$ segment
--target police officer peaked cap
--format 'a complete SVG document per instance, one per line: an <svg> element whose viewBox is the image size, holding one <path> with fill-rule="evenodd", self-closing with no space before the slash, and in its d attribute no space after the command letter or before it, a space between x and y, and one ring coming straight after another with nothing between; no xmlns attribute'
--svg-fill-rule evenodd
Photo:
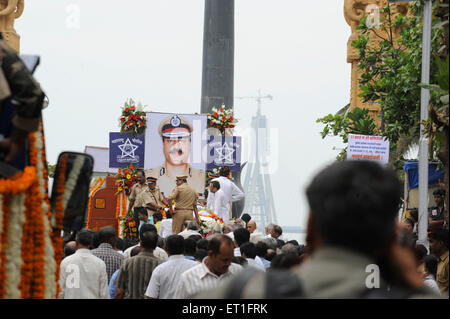
<svg viewBox="0 0 450 319"><path fill-rule="evenodd" d="M176 178L178 180L183 180L188 178L188 176L186 175L177 175Z"/></svg>
<svg viewBox="0 0 450 319"><path fill-rule="evenodd" d="M147 177L147 183L155 183L157 180L157 178L153 177Z"/></svg>
<svg viewBox="0 0 450 319"><path fill-rule="evenodd" d="M192 134L193 128L190 122L186 118L176 115L172 115L174 116L170 116L161 122L158 130L162 138L175 139L177 138L188 137Z"/></svg>

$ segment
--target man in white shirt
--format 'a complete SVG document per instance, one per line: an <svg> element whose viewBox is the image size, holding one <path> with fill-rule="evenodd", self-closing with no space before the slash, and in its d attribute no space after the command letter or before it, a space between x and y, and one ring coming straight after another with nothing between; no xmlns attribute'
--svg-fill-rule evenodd
<svg viewBox="0 0 450 319"><path fill-rule="evenodd" d="M166 212L166 219L162 219L159 231L159 236L163 237L161 238L166 238L171 235L173 234L172 229L172 220L173 222L172 216L170 212Z"/></svg>
<svg viewBox="0 0 450 319"><path fill-rule="evenodd" d="M245 258L247 260L248 264L249 267L253 267L258 270L263 272L267 271L264 265L256 253L256 245L250 242L246 242L239 247L240 248L241 256ZM256 257L258 257L258 260L256 260Z"/></svg>
<svg viewBox="0 0 450 319"><path fill-rule="evenodd" d="M150 281L145 294L146 298L153 299L173 299L175 295L176 289L178 286L181 274L187 270L197 265L198 263L194 261L186 259L183 254L184 248L184 238L179 235L170 235L166 241L166 246L169 257L168 261L156 267L152 274Z"/></svg>
<svg viewBox="0 0 450 319"><path fill-rule="evenodd" d="M257 231L257 226L255 221L254 220L250 220L247 224L247 228L250 233L250 242L254 243L255 244L265 238L263 234L261 232Z"/></svg>
<svg viewBox="0 0 450 319"><path fill-rule="evenodd" d="M250 232L245 228L239 228L233 231L234 237L234 245L235 247L234 252L234 256L238 257L242 256L240 247L246 243L248 243L250 239ZM258 265L260 267L264 269L265 269L263 263L259 257L255 256L255 257L252 257ZM256 255L256 247L255 249L255 255Z"/></svg>
<svg viewBox="0 0 450 319"><path fill-rule="evenodd" d="M212 211L216 214L221 217L225 224L229 223L230 217L230 213L229 204L227 200L227 198L225 194L221 188L220 183L217 181L211 181L209 189L210 189L210 194L214 194L214 203L212 206Z"/></svg>
<svg viewBox="0 0 450 319"><path fill-rule="evenodd" d="M208 256L203 259L202 263L186 271L181 275L179 285L175 294L175 299L186 299L206 290L212 289L217 287L226 280L244 269L239 265L231 262L233 255L233 242L228 236L221 234L213 237L208 244Z"/></svg>
<svg viewBox="0 0 450 319"><path fill-rule="evenodd" d="M218 181L220 185L220 189L224 192L227 204L226 211L231 214L231 203L241 200L245 197L244 193L230 180L226 177L230 175L230 168L226 166L222 166L220 170L220 176L212 181Z"/></svg>
<svg viewBox="0 0 450 319"><path fill-rule="evenodd" d="M83 229L76 234L76 245L77 251L73 254L63 259L60 266L60 283L61 291L59 295L59 299L109 299L109 288L105 262L99 258L93 255L89 249L95 235L91 230Z"/></svg>
<svg viewBox="0 0 450 319"><path fill-rule="evenodd" d="M162 249L160 247L156 247L153 251L153 255L158 258L162 260L163 262L168 260L168 256L166 252ZM157 234L157 230L155 226L151 224L143 224L140 230L140 234L149 231L151 231ZM140 246L139 242L138 244L128 248L124 251L125 258L130 258L131 252L133 248Z"/></svg>

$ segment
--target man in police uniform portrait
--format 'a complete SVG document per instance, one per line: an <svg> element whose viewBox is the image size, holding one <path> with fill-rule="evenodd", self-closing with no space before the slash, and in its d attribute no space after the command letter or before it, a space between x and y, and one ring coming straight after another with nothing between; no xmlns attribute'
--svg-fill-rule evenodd
<svg viewBox="0 0 450 319"><path fill-rule="evenodd" d="M183 175L187 176L187 182L194 188L197 193L203 193L205 182L205 171L194 168L189 164L189 159L191 151L191 138L193 130L192 124L184 117L177 115L170 115L161 122L158 128L158 132L162 138L165 161L163 165L147 171L147 176L158 178L158 183L160 188L163 193L170 194L176 186L175 180L177 175Z"/></svg>

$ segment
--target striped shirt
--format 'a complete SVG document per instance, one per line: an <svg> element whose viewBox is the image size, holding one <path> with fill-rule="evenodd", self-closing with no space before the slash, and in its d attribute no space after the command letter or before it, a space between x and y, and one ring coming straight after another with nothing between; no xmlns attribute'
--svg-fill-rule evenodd
<svg viewBox="0 0 450 319"><path fill-rule="evenodd" d="M206 266L205 262L208 257L205 257L202 262L198 265L186 271L181 275L179 284L175 294L175 299L186 299L191 297L196 294L206 290L213 289L217 287L224 281L243 270L243 266L233 263L231 263L226 273L219 276L211 272L207 266Z"/></svg>
<svg viewBox="0 0 450 319"><path fill-rule="evenodd" d="M182 255L173 255L169 257L168 261L156 267L153 273L145 295L150 298L169 299L173 299L178 286L180 277L182 273L198 264L196 261L188 260Z"/></svg>
<svg viewBox="0 0 450 319"><path fill-rule="evenodd" d="M124 260L116 280L116 286L124 291L124 299L144 299L144 296L154 270L162 261L154 256L152 252L141 251L138 255Z"/></svg>
<svg viewBox="0 0 450 319"><path fill-rule="evenodd" d="M92 254L97 257L104 261L106 265L106 269L108 277L108 282L110 281L112 276L117 269L119 269L125 257L121 254L113 249L111 245L107 243L101 243L98 248L91 250Z"/></svg>

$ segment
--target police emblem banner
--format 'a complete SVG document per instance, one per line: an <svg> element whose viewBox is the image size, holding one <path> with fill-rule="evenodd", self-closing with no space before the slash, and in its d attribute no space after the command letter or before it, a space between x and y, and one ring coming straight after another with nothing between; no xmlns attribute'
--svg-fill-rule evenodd
<svg viewBox="0 0 450 319"><path fill-rule="evenodd" d="M241 155L241 137L237 136L210 136L208 142L208 154L207 169L212 170L216 167L225 166L229 166L231 171L240 171Z"/></svg>
<svg viewBox="0 0 450 319"><path fill-rule="evenodd" d="M130 163L134 164L141 168L144 167L145 159L145 133L137 136L133 136L130 134L122 134L119 132L110 132L109 135L109 168L121 168L126 166Z"/></svg>

